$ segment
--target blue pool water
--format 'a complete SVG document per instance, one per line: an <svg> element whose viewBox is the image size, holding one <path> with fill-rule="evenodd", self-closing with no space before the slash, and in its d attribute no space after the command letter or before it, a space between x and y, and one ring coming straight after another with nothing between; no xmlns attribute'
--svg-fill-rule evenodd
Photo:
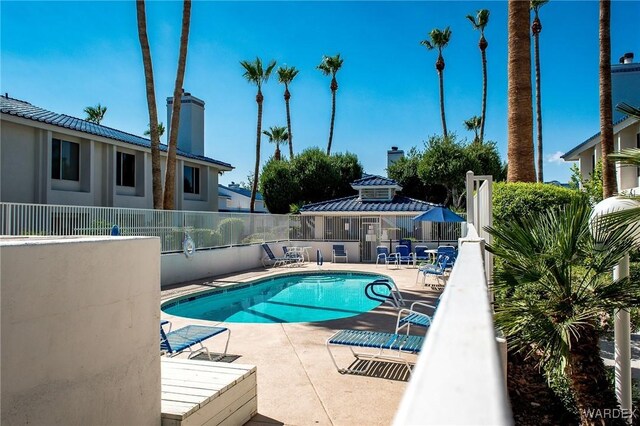
<svg viewBox="0 0 640 426"><path fill-rule="evenodd" d="M350 317L369 311L381 303L367 299L364 293L365 285L384 276L354 273L318 273L289 275L266 279L224 290L217 290L167 303L162 306L162 310L168 314L203 320L248 323L274 323L315 322Z"/></svg>

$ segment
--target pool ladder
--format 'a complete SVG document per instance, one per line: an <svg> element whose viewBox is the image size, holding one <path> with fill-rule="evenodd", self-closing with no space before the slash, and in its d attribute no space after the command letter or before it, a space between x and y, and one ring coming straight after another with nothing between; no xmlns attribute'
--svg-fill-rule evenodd
<svg viewBox="0 0 640 426"><path fill-rule="evenodd" d="M365 292L366 298L383 303L387 303L398 309L402 308L406 303L395 283L386 279L378 279L366 285ZM387 295L379 293L376 289L381 287L386 288L390 293Z"/></svg>

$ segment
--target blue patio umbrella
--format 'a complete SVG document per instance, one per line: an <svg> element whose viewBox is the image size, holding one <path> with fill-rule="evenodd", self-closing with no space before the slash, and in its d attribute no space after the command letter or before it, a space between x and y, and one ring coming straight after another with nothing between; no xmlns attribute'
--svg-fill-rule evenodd
<svg viewBox="0 0 640 426"><path fill-rule="evenodd" d="M446 207L442 205L436 205L428 210L420 214L413 218L414 221L422 221L442 223L445 222L465 222L465 219L463 218ZM440 244L439 235L438 231L438 245Z"/></svg>

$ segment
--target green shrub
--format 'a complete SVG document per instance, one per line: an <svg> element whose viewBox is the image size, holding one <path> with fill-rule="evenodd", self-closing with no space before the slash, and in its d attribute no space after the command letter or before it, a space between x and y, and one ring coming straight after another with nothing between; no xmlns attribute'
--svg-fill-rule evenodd
<svg viewBox="0 0 640 426"><path fill-rule="evenodd" d="M289 213L291 201L299 199L300 192L296 177L290 162L272 159L267 162L262 171L260 178L260 190L264 199L265 205L270 213L277 214L285 214Z"/></svg>
<svg viewBox="0 0 640 426"><path fill-rule="evenodd" d="M534 212L540 212L569 203L573 199L581 197L581 193L577 191L550 184L534 183L507 183L499 182L493 184L493 214L494 222L498 223Z"/></svg>
<svg viewBox="0 0 640 426"><path fill-rule="evenodd" d="M227 218L222 220L219 224L218 228L218 232L221 237L222 243L221 245L226 245L237 244L241 242L244 231L244 220L237 218Z"/></svg>

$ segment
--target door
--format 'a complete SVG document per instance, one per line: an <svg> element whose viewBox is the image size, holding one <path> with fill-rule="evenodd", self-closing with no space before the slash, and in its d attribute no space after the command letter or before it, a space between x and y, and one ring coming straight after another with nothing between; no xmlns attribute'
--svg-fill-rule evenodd
<svg viewBox="0 0 640 426"><path fill-rule="evenodd" d="M363 217L361 223L360 241L361 257L361 262L375 262L376 258L376 248L380 243L380 222L378 217Z"/></svg>

